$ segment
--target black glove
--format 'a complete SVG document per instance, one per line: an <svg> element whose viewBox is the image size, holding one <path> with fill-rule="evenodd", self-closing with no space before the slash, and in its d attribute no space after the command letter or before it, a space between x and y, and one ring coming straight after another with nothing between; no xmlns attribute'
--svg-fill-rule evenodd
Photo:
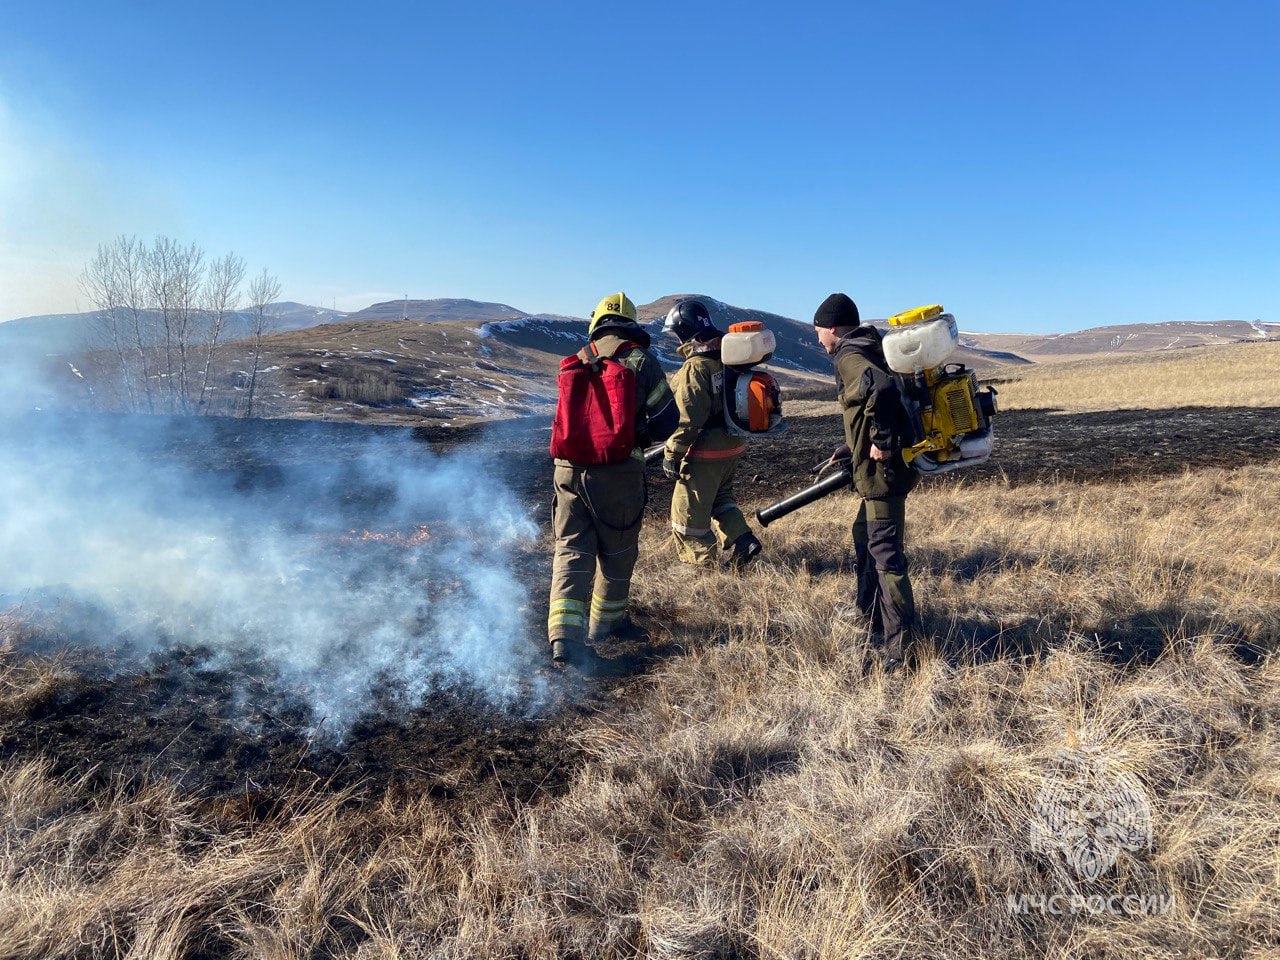
<svg viewBox="0 0 1280 960"><path fill-rule="evenodd" d="M849 467L852 460L852 454L848 444L840 444L834 451L830 459L820 466L817 472L819 480L825 479L832 474Z"/></svg>
<svg viewBox="0 0 1280 960"><path fill-rule="evenodd" d="M668 456L663 459L663 472L668 478L675 479L678 477L678 461Z"/></svg>

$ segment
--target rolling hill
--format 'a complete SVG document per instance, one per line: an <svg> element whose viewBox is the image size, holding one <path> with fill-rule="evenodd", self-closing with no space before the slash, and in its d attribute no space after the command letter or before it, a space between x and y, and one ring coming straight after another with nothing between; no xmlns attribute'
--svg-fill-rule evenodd
<svg viewBox="0 0 1280 960"><path fill-rule="evenodd" d="M340 322L269 337L265 364L274 382L268 402L271 415L297 417L375 418L385 422L419 422L424 418L460 424L479 419L549 413L555 399L555 378L561 359L584 344L587 328L586 319L546 314L529 314L508 305L462 300L399 301L385 302L343 317ZM814 339L811 325L774 314L726 304L705 295L697 295L706 302L722 330L739 321L761 321L776 334L779 347L767 368L787 391L808 393L830 389L831 361ZM688 294L675 294L638 307L639 319L651 335L654 352L669 370L681 364L674 339L662 332L662 321L671 306ZM1026 360L975 347L963 347L955 359L982 370Z"/></svg>
<svg viewBox="0 0 1280 960"><path fill-rule="evenodd" d="M0 323L0 350L6 353L19 352L43 356L77 353L94 348L101 338L100 328L106 311L96 310L78 313L27 316ZM298 330L335 321L346 316L345 312L288 301L269 304L274 329L281 332ZM223 338L229 340L248 334L249 314L242 310L232 315ZM160 314L157 310L142 311L142 325L159 341Z"/></svg>
<svg viewBox="0 0 1280 960"><path fill-rule="evenodd" d="M352 322L409 320L419 322L464 321L478 321L525 317L530 315L514 307L504 304L453 298L439 298L424 300L413 300L405 299L375 303L361 310L345 315L342 319Z"/></svg>
<svg viewBox="0 0 1280 960"><path fill-rule="evenodd" d="M456 300L410 301L405 321L405 301L387 302L344 317L340 322L268 337L264 365L273 378L267 406L273 416L360 418L374 416L382 422L420 422L423 418L454 423L549 412L555 400L555 378L561 358L577 350L586 339L586 319L544 314L528 314L505 305ZM779 349L769 368L789 388L818 388L828 383L830 361L811 339L810 328L785 318L715 303L721 325L748 319L763 319L778 335ZM652 336L654 349L666 368L673 369L680 364L673 339L662 333L661 322L676 296L639 307L640 318ZM229 347L228 354L243 353L243 347Z"/></svg>
<svg viewBox="0 0 1280 960"><path fill-rule="evenodd" d="M553 404L559 361L584 343L587 321L583 318L527 313L510 305L459 299L434 299L388 302L343 316L340 321L269 337L265 364L274 379L269 404L273 416L377 419L381 421L419 422L424 418L457 424L483 419L547 413ZM1118 352L1135 353L1280 336L1280 326L1237 322L1206 324L1160 324L1105 327L1060 336L964 334L954 360L988 375L999 368ZM675 340L662 333L662 321L670 307L684 296L698 296L706 302L720 328L745 321L762 321L778 338L778 350L768 366L788 392L805 394L830 389L830 360L814 340L810 324L767 312L731 305L702 294L672 294L638 307L639 318L651 335L655 352L669 370L679 365ZM886 321L870 320L883 330Z"/></svg>
<svg viewBox="0 0 1280 960"><path fill-rule="evenodd" d="M1260 340L1280 339L1280 324L1238 320L1180 321L1102 326L1064 334L1046 335L963 333L961 339L963 345L992 353L1007 353L1038 362L1168 350Z"/></svg>
<svg viewBox="0 0 1280 960"><path fill-rule="evenodd" d="M348 314L289 301L274 305L280 329L266 340L255 414L274 417L377 420L381 422L421 423L425 419L457 425L473 421L545 413L552 408L559 361L584 343L588 323L584 318L530 313L507 304L458 298L385 301ZM1280 325L1240 321L1114 325L1058 335L963 333L954 360L984 373L1012 366L1112 355L1131 355L1234 342L1280 339ZM638 307L639 318L651 335L655 352L669 370L680 364L675 341L662 332L662 320L672 305L687 295L703 298L721 329L742 321L762 321L777 336L778 348L768 368L792 395L829 390L831 362L814 340L811 325L779 315L724 303L703 294L672 294ZM49 362L45 365L82 394L95 375L109 379L110 358L86 352L97 313L24 318L0 325L0 349L10 356L68 356L75 363ZM220 348L212 409L234 413L244 394L249 366L249 344L231 341ZM884 329L884 320L869 321Z"/></svg>

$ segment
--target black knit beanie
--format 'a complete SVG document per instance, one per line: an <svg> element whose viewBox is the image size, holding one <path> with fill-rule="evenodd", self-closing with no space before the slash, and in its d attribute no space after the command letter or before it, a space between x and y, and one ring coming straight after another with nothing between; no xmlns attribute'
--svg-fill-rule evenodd
<svg viewBox="0 0 1280 960"><path fill-rule="evenodd" d="M833 293L824 300L815 313L813 321L815 327L833 328L840 327L858 327L860 323L860 316L855 302L844 293Z"/></svg>

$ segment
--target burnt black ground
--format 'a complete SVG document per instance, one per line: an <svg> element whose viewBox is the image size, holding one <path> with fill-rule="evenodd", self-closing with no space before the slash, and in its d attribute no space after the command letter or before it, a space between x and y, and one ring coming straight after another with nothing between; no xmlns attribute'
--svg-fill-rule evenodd
<svg viewBox="0 0 1280 960"><path fill-rule="evenodd" d="M171 778L203 796L239 795L250 806L303 787L380 789L387 786L469 799L501 795L526 799L562 788L580 758L565 738L584 717L630 694L625 677L643 674L652 658L617 649L608 676L586 681L542 669L549 693L532 712L503 712L470 691L447 688L410 711L375 702L339 745L314 736L304 706L275 683L268 667L248 659L232 663L178 643L142 662L82 647L58 633L56 610L42 610L26 597L20 654L63 657L68 680L0 715L0 756L50 758L59 772L85 773L107 782L146 776ZM1227 467L1280 458L1279 407L1241 409L1193 408L1076 414L1047 410L1011 411L998 416L998 455L986 466L927 483L1014 484L1060 479L1087 482L1179 473L1188 468ZM432 426L415 429L307 422L208 419L172 422L143 453L157 462L177 460L218 475L249 495L281 484L290 464L319 462L338 470L380 436L425 445L438 452L478 448L483 455L475 485L457 495L483 497L490 476L514 490L545 532L550 516L546 421L512 421L461 429ZM748 511L810 483L809 469L840 440L840 420L832 418L795 418L784 436L754 444L740 471L739 498ZM37 440L48 429L84 431L99 439L130 428L130 418L86 416L70 421L37 416L0 423L11 443ZM310 504L311 509L333 511L354 527L386 491L374 484L339 486L330 502ZM520 574L541 599L549 573L546 552L535 550L522 556ZM651 469L650 522L665 524L671 484ZM541 658L544 599L530 610L529 639Z"/></svg>
<svg viewBox="0 0 1280 960"><path fill-rule="evenodd" d="M0 754L49 757L59 773L91 772L103 781L152 776L169 778L200 794L262 796L308 786L377 788L396 783L443 796L494 792L524 798L559 786L576 756L563 745L562 726L573 721L592 694L548 671L549 694L509 710L493 706L479 692L443 685L422 705L408 711L388 701L374 703L337 744L322 725L317 729L305 703L278 683L270 665L246 655L234 659L172 639L157 652L134 655L126 637L69 635L65 623L84 624L86 611L65 609L72 601L52 590L49 595L0 598L0 608L13 604L24 622L18 652L60 659L67 669L67 682L7 714L0 710ZM0 441L20 459L25 443L34 450L53 432L65 446L84 450L86 484L95 473L110 473L115 459L142 456L151 464L178 464L222 489L332 516L334 529L364 529L393 491L366 470L348 470L381 440L409 457L422 448L443 455L460 448L484 450L474 487L457 491L459 497L484 497L487 482L507 484L537 513L546 459L529 455L530 423L455 431L437 426L411 430L311 422L85 416L74 418L37 416L0 422ZM330 474L309 489L329 491L328 500L294 504L289 480L300 463ZM532 550L518 555L522 576L532 582L545 579L543 554ZM343 546L375 556L394 547L372 543ZM522 441L517 447L506 439L514 432ZM541 647L529 656L540 663Z"/></svg>
<svg viewBox="0 0 1280 960"><path fill-rule="evenodd" d="M1075 413L1049 408L999 412L995 420L996 450L988 464L951 475L927 479L925 483L986 482L997 479L1013 485L1056 481L1092 482L1182 473L1185 468L1229 467L1280 459L1280 406L1242 408L1191 407ZM843 437L838 416L792 418L789 431L776 440L760 441L752 446L742 472L749 479L754 476L766 497L787 491L795 484L805 485L808 467L828 456ZM812 399L830 399L826 394Z"/></svg>

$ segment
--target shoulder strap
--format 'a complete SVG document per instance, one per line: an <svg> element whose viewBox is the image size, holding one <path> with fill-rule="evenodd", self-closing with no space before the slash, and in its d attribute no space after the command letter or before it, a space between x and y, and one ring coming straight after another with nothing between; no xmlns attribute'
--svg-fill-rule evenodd
<svg viewBox="0 0 1280 960"><path fill-rule="evenodd" d="M624 363L616 358L621 354L627 353L634 349L640 349L640 345L633 341L621 341L610 353L605 354L600 351L597 342L592 341L578 353L578 357L586 365L590 366L594 369L600 366L604 360L612 360L620 363Z"/></svg>
<svg viewBox="0 0 1280 960"><path fill-rule="evenodd" d="M576 355L582 364L589 367L594 371L598 368L606 357L602 356L596 341L591 341L579 351Z"/></svg>
<svg viewBox="0 0 1280 960"><path fill-rule="evenodd" d="M628 352L633 349L639 349L639 344L633 341L626 340L620 342L608 356L611 359L615 358L620 354ZM597 355L600 355L597 347ZM595 346L594 341L592 346Z"/></svg>

